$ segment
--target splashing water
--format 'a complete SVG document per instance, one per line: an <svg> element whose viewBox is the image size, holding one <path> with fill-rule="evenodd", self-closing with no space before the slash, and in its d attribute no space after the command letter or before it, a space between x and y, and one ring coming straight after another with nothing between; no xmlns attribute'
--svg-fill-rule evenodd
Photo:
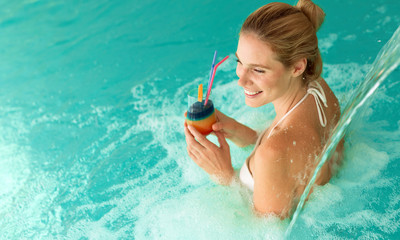
<svg viewBox="0 0 400 240"><path fill-rule="evenodd" d="M288 237L292 230L293 226L296 222L313 185L320 170L326 161L331 158L336 149L336 147L345 134L353 118L365 103L367 99L371 96L392 71L395 70L400 63L400 26L395 32L392 37L382 49L375 60L365 79L356 91L355 97L349 101L344 110L342 117L332 132L332 136L327 143L321 154L321 158L319 163L315 170L311 179L304 191L301 197L291 221L286 231L285 236Z"/></svg>
<svg viewBox="0 0 400 240"><path fill-rule="evenodd" d="M184 1L174 4L170 1L106 1L68 1L0 1L0 30L6 37L0 39L0 107L0 239L282 239L290 221L272 218L260 219L252 213L252 193L237 186L229 188L213 184L205 173L187 156L182 125L187 104L185 96L188 90L209 80L210 58L216 47L223 54L233 54L238 42L232 39L245 18L262 4L258 1L233 1L227 9L225 1L197 3L193 1ZM386 239L400 239L400 178L398 172L400 165L400 114L397 110L400 104L399 77L400 71L395 70L374 93L374 103L360 119L353 118L346 137L345 163L337 177L324 186L313 188L313 193L293 227L290 239ZM388 39L400 24L398 0L375 1L365 5L363 1L334 1L320 1L330 18L319 32L322 57L330 56L324 63L324 78L338 98L342 110L370 68L373 59L369 59L383 46L379 39ZM236 62L227 60L218 70L212 95L216 107L238 121L261 132L276 117L272 106L253 109L245 105L243 93L236 80ZM251 147L243 149L231 144L232 163L237 170L252 151ZM349 27L348 16L357 22L357 27ZM363 48L352 48L357 44L363 44Z"/></svg>

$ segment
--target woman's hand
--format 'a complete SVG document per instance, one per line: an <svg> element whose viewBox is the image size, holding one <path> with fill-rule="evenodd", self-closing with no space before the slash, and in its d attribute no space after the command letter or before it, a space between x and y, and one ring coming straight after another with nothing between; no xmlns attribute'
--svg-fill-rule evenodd
<svg viewBox="0 0 400 240"><path fill-rule="evenodd" d="M224 137L229 139L235 143L238 147L244 147L251 144L255 144L257 137L257 132L250 128L246 126L227 116L221 112L215 109L216 119L217 117L217 122L213 124L212 128L215 133L219 132L222 133Z"/></svg>
<svg viewBox="0 0 400 240"><path fill-rule="evenodd" d="M233 179L235 174L232 166L230 153L230 149L228 144L222 133L218 132L215 132L220 146L219 147L213 143L208 140L205 136L200 133L193 127L189 126L185 122L185 129L184 129L187 145L187 150L190 157L193 161L205 171L213 178L219 183L225 185L229 185Z"/></svg>

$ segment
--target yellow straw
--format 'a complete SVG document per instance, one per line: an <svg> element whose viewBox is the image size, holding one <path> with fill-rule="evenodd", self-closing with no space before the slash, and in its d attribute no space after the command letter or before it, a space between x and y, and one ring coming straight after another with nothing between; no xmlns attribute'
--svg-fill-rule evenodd
<svg viewBox="0 0 400 240"><path fill-rule="evenodd" d="M202 102L203 94L203 86L201 83L198 88L198 101L201 102Z"/></svg>

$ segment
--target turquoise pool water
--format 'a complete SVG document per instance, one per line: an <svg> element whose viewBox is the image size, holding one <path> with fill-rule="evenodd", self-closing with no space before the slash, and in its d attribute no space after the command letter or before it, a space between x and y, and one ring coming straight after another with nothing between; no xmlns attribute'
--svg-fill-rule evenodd
<svg viewBox="0 0 400 240"><path fill-rule="evenodd" d="M231 59L219 68L214 85L214 103L220 110L257 129L262 129L264 122L272 120L274 114L270 105L256 110L245 106L242 92L236 83L234 55L240 26L246 16L263 4L257 1L103 1L30 1L1 1L0 11L0 239L281 239L288 224L271 218L262 220L254 217L251 211L251 194L238 187L228 188L214 185L202 171L187 157L182 126L186 104L185 92L201 83L206 83L214 50L218 50L220 57L230 55ZM400 178L399 173L400 147L400 72L398 68L388 78L364 108L362 114L354 120L346 137L346 160L340 174L323 187L316 189L293 228L291 239L400 239ZM342 106L346 105L379 51L400 24L400 4L396 1L336 1L316 1L327 13L326 21L318 34L324 65L323 76L337 95ZM240 149L231 144L234 166L239 168L252 148Z"/></svg>

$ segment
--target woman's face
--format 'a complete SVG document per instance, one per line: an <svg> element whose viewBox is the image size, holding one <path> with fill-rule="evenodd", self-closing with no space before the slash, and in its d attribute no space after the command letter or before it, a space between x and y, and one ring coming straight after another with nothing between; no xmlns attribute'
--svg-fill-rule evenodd
<svg viewBox="0 0 400 240"><path fill-rule="evenodd" d="M251 107L259 107L283 97L289 88L291 80L291 70L287 68L278 60L277 56L268 45L260 40L254 34L241 34L240 36L236 55L238 59L236 73L239 78L238 83L244 90L246 104Z"/></svg>

